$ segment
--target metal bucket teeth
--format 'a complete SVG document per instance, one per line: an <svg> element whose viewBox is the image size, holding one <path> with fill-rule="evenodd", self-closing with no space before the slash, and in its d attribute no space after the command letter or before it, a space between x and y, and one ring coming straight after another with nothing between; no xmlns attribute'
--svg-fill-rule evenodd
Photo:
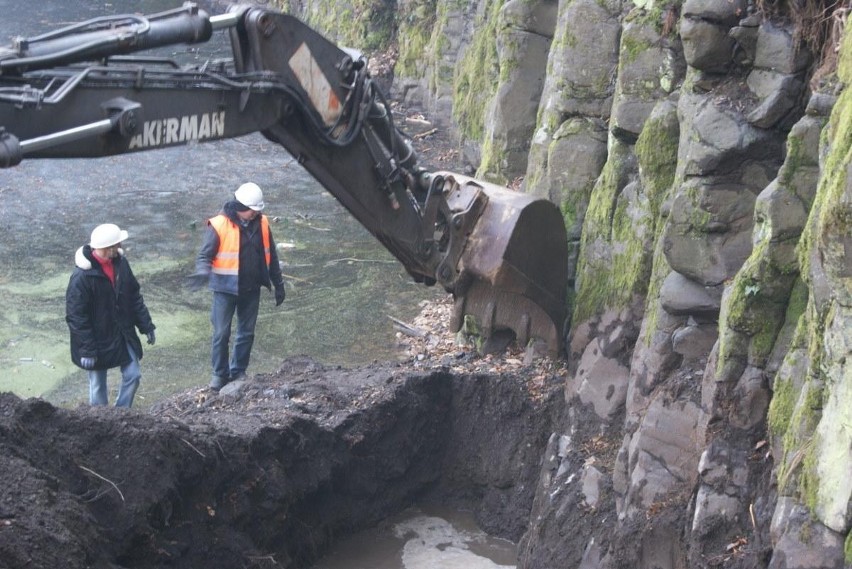
<svg viewBox="0 0 852 569"><path fill-rule="evenodd" d="M495 289L482 280L472 285L464 296L456 296L451 325L452 331L457 332L464 326L465 316L473 316L481 334L486 340L501 330L511 330L518 345L525 346L532 340L537 339L546 342L549 355L556 357L561 353L562 341L562 322L557 322L537 304L524 296Z"/></svg>
<svg viewBox="0 0 852 569"><path fill-rule="evenodd" d="M454 331L459 331L466 315L474 316L482 336L487 338L499 330L512 330L519 345L524 346L533 338L546 341L550 353L555 356L561 354L563 325L566 317L567 263L567 240L563 217L557 206L550 201L453 174L456 189L447 197L451 210L471 209L475 193L486 198L479 217L464 230L464 249L459 257L453 291L456 300L452 326Z"/></svg>

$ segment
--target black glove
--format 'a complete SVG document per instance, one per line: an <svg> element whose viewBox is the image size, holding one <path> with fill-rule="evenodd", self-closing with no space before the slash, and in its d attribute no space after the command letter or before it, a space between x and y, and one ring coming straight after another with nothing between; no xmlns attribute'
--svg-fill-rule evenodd
<svg viewBox="0 0 852 569"><path fill-rule="evenodd" d="M95 357L80 357L80 363L83 368L87 370L91 370L94 369L97 358Z"/></svg>
<svg viewBox="0 0 852 569"><path fill-rule="evenodd" d="M209 280L209 273L197 272L190 275L186 278L186 286L191 290L196 291L206 286Z"/></svg>
<svg viewBox="0 0 852 569"><path fill-rule="evenodd" d="M147 339L147 344L152 345L154 345L156 341L156 337L153 328L152 330L146 333Z"/></svg>
<svg viewBox="0 0 852 569"><path fill-rule="evenodd" d="M283 284L275 288L275 302L276 306L280 306L284 302L286 294Z"/></svg>

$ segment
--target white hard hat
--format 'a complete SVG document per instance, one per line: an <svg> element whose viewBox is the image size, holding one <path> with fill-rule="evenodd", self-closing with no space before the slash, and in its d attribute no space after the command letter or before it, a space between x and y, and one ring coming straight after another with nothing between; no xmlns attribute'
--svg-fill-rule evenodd
<svg viewBox="0 0 852 569"><path fill-rule="evenodd" d="M236 191L234 195L237 201L254 211L261 211L264 209L265 205L261 188L257 184L250 182L241 185Z"/></svg>
<svg viewBox="0 0 852 569"><path fill-rule="evenodd" d="M128 238L128 232L120 229L116 224L103 224L98 226L92 231L90 239L90 246L94 249L103 249L120 243Z"/></svg>

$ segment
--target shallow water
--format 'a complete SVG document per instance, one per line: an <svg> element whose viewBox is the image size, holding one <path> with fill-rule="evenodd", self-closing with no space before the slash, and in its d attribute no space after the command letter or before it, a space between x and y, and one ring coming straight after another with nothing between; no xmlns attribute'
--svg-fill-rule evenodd
<svg viewBox="0 0 852 569"><path fill-rule="evenodd" d="M518 550L513 543L489 536L480 530L469 513L430 508L426 509L413 508L385 520L376 527L359 533L336 544L331 552L314 565L312 569L440 569L514 569Z"/></svg>
<svg viewBox="0 0 852 569"><path fill-rule="evenodd" d="M142 364L143 378L135 405L143 406L174 392L205 384L209 380L210 294L206 291L190 292L181 285L193 268L194 258L202 238L205 219L215 214L239 184L251 180L264 187L267 209L286 275L287 301L276 309L272 294L264 293L249 373L274 372L284 357L304 353L326 363L350 366L400 357L389 315L405 320L415 316L419 302L441 293L413 283L398 262L282 149L257 134L244 138L93 160L29 160L14 168L0 171L0 254L4 261L0 269L0 370L0 391L12 391L22 396L40 396L57 404L72 405L87 399L86 375L70 363L64 312L64 294L76 249L87 241L92 228L100 223L115 222L131 234L124 246L157 328L157 345L146 349ZM77 21L104 13L153 12L181 5L181 0L114 1L109 3L83 1L41 2L25 12L13 9L18 0L1 0L0 42L12 36L45 31L55 24ZM209 57L205 50L221 57L222 39L204 48L178 48L170 54L183 60ZM114 389L118 370L109 373L108 384Z"/></svg>

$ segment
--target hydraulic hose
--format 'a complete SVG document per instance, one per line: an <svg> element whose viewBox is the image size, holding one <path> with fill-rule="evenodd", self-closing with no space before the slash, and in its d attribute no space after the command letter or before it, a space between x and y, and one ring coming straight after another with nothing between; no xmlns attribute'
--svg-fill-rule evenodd
<svg viewBox="0 0 852 569"><path fill-rule="evenodd" d="M0 71L7 72L14 70L21 72L37 69L44 69L78 62L99 60L111 56L131 53L174 44L206 42L212 35L213 27L207 14L195 5L188 5L183 8L158 15L147 17L128 15L98 18L28 39L18 40L12 49L1 51L7 58L0 60ZM9 58L11 52L18 54Z"/></svg>

